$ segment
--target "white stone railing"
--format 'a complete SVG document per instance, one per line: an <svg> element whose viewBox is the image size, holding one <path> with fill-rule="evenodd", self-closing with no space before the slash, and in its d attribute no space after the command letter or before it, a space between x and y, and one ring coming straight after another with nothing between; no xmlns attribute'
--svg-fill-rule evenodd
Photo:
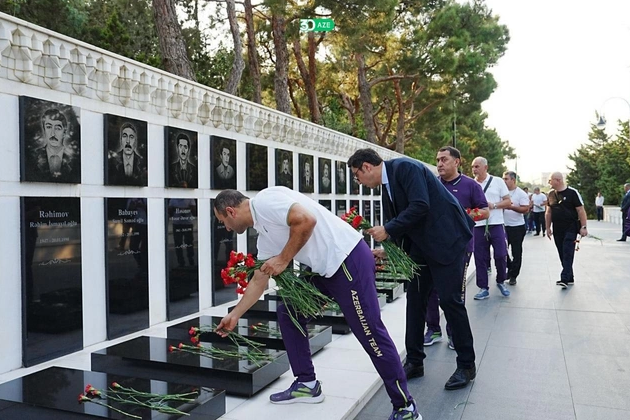
<svg viewBox="0 0 630 420"><path fill-rule="evenodd" d="M399 156L399 154L355 138L202 85L54 32L4 14L0 12L0 78L67 93L181 120L275 141L338 156L350 156L356 149L368 146L375 148L385 160Z"/></svg>

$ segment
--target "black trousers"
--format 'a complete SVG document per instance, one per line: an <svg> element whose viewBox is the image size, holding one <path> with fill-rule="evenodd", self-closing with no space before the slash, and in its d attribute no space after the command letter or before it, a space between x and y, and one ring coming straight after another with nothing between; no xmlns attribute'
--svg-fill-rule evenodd
<svg viewBox="0 0 630 420"><path fill-rule="evenodd" d="M574 281L573 266L575 252L577 233L573 231L557 231L553 231L554 242L556 246L562 266L562 271L560 277L562 281Z"/></svg>
<svg viewBox="0 0 630 420"><path fill-rule="evenodd" d="M540 234L542 227L542 231L544 235L546 231L545 219L544 214L545 216L545 212L532 212L536 226L536 234Z"/></svg>
<svg viewBox="0 0 630 420"><path fill-rule="evenodd" d="M518 226L505 226L506 235L507 235L508 246L511 250L512 257L510 259L510 255L508 252L507 261L507 275L508 279L516 279L520 273L522 262L523 241L526 234L526 224Z"/></svg>
<svg viewBox="0 0 630 420"><path fill-rule="evenodd" d="M414 258L421 266L419 275L414 276L410 282L407 290L406 327L405 344L407 352L407 362L420 365L426 357L423 347L424 339L424 331L429 294L434 286L437 291L441 307L444 312L446 320L452 331L453 344L457 353L457 367L462 368L472 368L475 364L475 355L473 345L473 337L466 309L462 297L462 281L465 250L462 250L449 265L442 265L428 258Z"/></svg>

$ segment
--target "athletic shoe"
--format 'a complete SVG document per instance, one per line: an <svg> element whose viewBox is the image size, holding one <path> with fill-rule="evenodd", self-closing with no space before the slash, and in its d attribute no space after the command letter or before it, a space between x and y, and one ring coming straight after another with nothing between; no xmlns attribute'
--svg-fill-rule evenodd
<svg viewBox="0 0 630 420"><path fill-rule="evenodd" d="M489 291L486 289L480 289L480 290L474 297L475 300L480 300L487 299L489 296Z"/></svg>
<svg viewBox="0 0 630 420"><path fill-rule="evenodd" d="M510 278L509 281L509 285L513 285L512 286L517 284L516 278Z"/></svg>
<svg viewBox="0 0 630 420"><path fill-rule="evenodd" d="M406 408L394 409L388 420L412 420L416 419L418 420L422 420L422 416L419 414L415 403L412 403L414 409L411 411Z"/></svg>
<svg viewBox="0 0 630 420"><path fill-rule="evenodd" d="M424 337L424 346L430 346L437 342L443 341L442 340L442 333L440 332L435 332L433 331L434 330L428 329Z"/></svg>
<svg viewBox="0 0 630 420"><path fill-rule="evenodd" d="M448 345L449 349L454 350L455 350L455 348L452 340L452 336L448 336Z"/></svg>
<svg viewBox="0 0 630 420"><path fill-rule="evenodd" d="M282 392L273 394L270 397L270 402L276 404L308 403L310 404L323 402L324 398L321 388L321 382L317 380L313 389L296 380L288 389Z"/></svg>
<svg viewBox="0 0 630 420"><path fill-rule="evenodd" d="M510 296L510 292L503 283L497 283L497 287L500 289L501 293L504 297L506 297Z"/></svg>
<svg viewBox="0 0 630 420"><path fill-rule="evenodd" d="M556 282L556 285L562 287L564 289L568 288L567 287L567 282L563 280L561 280Z"/></svg>

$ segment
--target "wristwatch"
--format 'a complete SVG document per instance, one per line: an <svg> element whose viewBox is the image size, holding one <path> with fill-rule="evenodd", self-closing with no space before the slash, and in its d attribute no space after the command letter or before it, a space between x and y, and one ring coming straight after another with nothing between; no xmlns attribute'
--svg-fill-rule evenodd
<svg viewBox="0 0 630 420"><path fill-rule="evenodd" d="M582 226L581 229L587 229L587 226Z"/></svg>

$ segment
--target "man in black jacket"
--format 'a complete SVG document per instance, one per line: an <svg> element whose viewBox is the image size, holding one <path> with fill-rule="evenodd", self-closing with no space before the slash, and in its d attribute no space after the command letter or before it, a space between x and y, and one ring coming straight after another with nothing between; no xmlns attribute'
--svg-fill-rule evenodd
<svg viewBox="0 0 630 420"><path fill-rule="evenodd" d="M386 222L384 226L377 226L367 231L377 241L381 242L390 238L407 252L414 261L421 265L420 273L412 278L407 291L406 330L405 343L407 351L407 360L403 368L408 379L424 376L423 360L427 357L423 349L424 329L429 293L435 286L447 321L452 327L454 347L457 353L457 369L444 386L448 390L463 388L475 377L476 373L472 334L466 309L461 297L461 280L464 268L464 256L467 245L472 236L473 223L457 200L425 165L412 159L402 158L385 161L372 149L359 149L349 158L348 164L356 180L367 187L374 188L381 184L385 186L382 196L384 213Z"/></svg>
<svg viewBox="0 0 630 420"><path fill-rule="evenodd" d="M616 241L626 241L627 235L627 224L628 212L630 208L630 183L625 183L624 188L625 194L622 201L620 210L622 215L621 217L622 233L622 237Z"/></svg>

